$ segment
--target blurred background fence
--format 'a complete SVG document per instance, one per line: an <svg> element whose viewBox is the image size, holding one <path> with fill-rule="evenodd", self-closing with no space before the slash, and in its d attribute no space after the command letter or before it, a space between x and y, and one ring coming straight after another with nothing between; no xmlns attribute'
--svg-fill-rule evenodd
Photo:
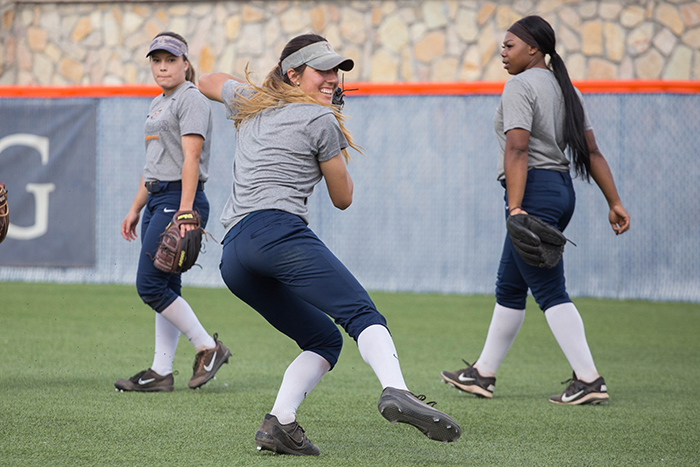
<svg viewBox="0 0 700 467"><path fill-rule="evenodd" d="M311 227L369 290L477 294L492 294L504 234L503 190L496 180L497 145L492 124L499 95L371 96L347 97L344 111L355 139L364 149L365 155L354 153L349 169L356 185L353 205L344 213L333 208L321 183L310 201ZM700 249L698 133L700 118L700 94L653 93L649 94L586 94L585 99L599 144L612 169L623 203L632 216L632 229L617 238L608 225L606 202L596 186L576 180L577 210L566 233L579 247L567 246L565 257L567 285L572 296L700 302ZM53 108L73 101L93 103L96 107L96 146L94 236L95 260L92 266L52 267L7 265L3 258L29 247L19 239L7 239L0 247L0 282L18 281L134 284L139 244L122 240L119 227L134 197L144 164L143 124L150 98L0 99L0 111L6 119L8 108L42 104ZM205 186L212 207L208 230L220 241L224 233L218 218L229 193L236 135L220 104L213 104L215 124L209 182ZM224 287L218 271L221 245L209 240L196 268L184 275L185 285ZM21 219L12 202L33 182L13 168L0 151L0 178L10 189L11 219ZM72 210L70 201L61 205L49 204L49 211L60 214L61 222L77 221L90 213Z"/></svg>

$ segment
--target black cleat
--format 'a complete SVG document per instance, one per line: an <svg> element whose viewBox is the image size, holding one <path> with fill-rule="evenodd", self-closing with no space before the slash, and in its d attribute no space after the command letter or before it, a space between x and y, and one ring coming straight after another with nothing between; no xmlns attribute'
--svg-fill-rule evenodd
<svg viewBox="0 0 700 467"><path fill-rule="evenodd" d="M140 372L128 379L119 379L114 384L117 391L152 392L171 392L174 388L174 379L172 373L165 376L161 376L150 368Z"/></svg>
<svg viewBox="0 0 700 467"><path fill-rule="evenodd" d="M275 453L302 456L318 456L321 450L316 446L307 438L303 429L296 421L285 425L280 424L276 416L267 414L255 435L255 442L259 451L268 450Z"/></svg>
<svg viewBox="0 0 700 467"><path fill-rule="evenodd" d="M400 390L395 388L387 387L383 391L378 404L378 408L381 414L393 424L399 422L414 426L430 439L446 442L456 441L461 436L461 427L449 416L433 407L435 402L426 403L424 394L417 396L406 390Z"/></svg>
<svg viewBox="0 0 700 467"><path fill-rule="evenodd" d="M550 397L549 401L556 404L569 405L584 405L588 404L595 405L609 401L609 397L604 379L601 376L591 383L587 383L577 379L575 372L572 378L561 383L569 385L562 394L554 395Z"/></svg>
<svg viewBox="0 0 700 467"><path fill-rule="evenodd" d="M467 368L453 372L443 371L440 378L449 385L458 389L475 395L479 397L488 398L492 398L495 387L496 377L484 377L480 375L477 369L464 360L463 361L467 366Z"/></svg>
<svg viewBox="0 0 700 467"><path fill-rule="evenodd" d="M189 388L196 389L207 383L211 379L212 379L223 364L228 362L231 352L224 344L217 340L218 334L214 333L213 338L216 344L215 348L202 351L197 354L195 360L193 367L193 375L188 384Z"/></svg>

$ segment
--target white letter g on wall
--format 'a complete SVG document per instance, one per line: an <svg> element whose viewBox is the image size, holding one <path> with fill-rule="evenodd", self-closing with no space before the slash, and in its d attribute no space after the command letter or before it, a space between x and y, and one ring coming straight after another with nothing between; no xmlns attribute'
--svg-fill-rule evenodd
<svg viewBox="0 0 700 467"><path fill-rule="evenodd" d="M50 192L55 191L55 184L51 183L40 184L28 183L26 186L26 191L33 194L35 198L35 218L34 225L27 227L20 227L10 223L7 237L22 240L29 240L40 237L46 233L48 229L49 197ZM41 161L42 165L47 165L49 158L49 138L30 134L21 133L6 136L0 140L0 153L8 147L17 145L22 146L26 146L37 150L41 157Z"/></svg>

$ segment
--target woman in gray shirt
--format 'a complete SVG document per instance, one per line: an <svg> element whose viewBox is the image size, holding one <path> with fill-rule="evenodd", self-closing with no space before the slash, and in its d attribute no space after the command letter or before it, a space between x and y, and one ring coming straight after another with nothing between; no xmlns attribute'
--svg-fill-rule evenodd
<svg viewBox="0 0 700 467"><path fill-rule="evenodd" d="M505 36L502 54L504 67L513 77L505 84L494 122L499 145L498 178L505 189L505 215L530 214L564 231L574 213L575 195L569 170L570 162L565 153L567 147L575 173L588 181L593 177L609 204L608 217L614 233L621 234L629 229L629 216L622 205L609 167L598 147L579 91L573 87L562 59L555 51L555 32L545 20L537 16L528 16L511 25ZM609 399L604 379L598 373L588 346L580 314L566 292L563 259L552 269L533 266L523 261L506 235L497 277L496 304L485 344L479 359L475 363L455 372L444 371L441 375L444 381L457 388L481 397L492 398L495 385L495 373L514 340L524 320L527 293L529 288L540 307L558 343L573 369L573 376L564 392L550 397L550 402L569 405L598 404ZM550 55L549 66L545 60L546 55Z"/></svg>
<svg viewBox="0 0 700 467"><path fill-rule="evenodd" d="M211 379L230 356L230 350L205 330L187 301L181 295L181 274L163 272L155 267L153 260L161 236L176 214L198 211L204 228L208 220L209 204L204 191L204 183L208 177L212 122L210 102L194 86L195 72L188 58L187 42L179 34L164 31L153 39L148 54L154 79L163 91L152 101L145 125L146 164L137 193L121 227L121 234L128 242L137 238L136 229L143 209L141 224L141 248L136 282L137 290L143 301L155 311L155 352L152 366L127 379L120 379L115 382L116 390L147 392L173 391L174 386L172 368L175 351L182 332L197 350L192 377L187 385L192 389L199 388Z"/></svg>
<svg viewBox="0 0 700 467"><path fill-rule="evenodd" d="M221 219L227 231L220 266L223 279L233 293L252 307L277 329L296 341L302 352L287 368L275 404L254 435L258 449L296 455L318 455L320 451L306 436L296 420L296 411L305 397L337 362L343 340L336 323L356 340L361 355L374 371L383 388L378 408L388 421L408 423L422 431L428 438L447 442L456 440L462 431L455 421L408 391L386 321L358 281L308 227L307 201L317 183L324 177L332 204L344 211L352 202L353 184L346 167L348 145L358 150L345 127L338 107L332 104L332 97L338 86L338 70L349 71L354 65L352 60L339 56L322 36L307 34L292 39L285 47L278 62L260 87L220 72L202 76L199 82L200 90L209 98L224 103L229 117L237 128L232 190Z"/></svg>

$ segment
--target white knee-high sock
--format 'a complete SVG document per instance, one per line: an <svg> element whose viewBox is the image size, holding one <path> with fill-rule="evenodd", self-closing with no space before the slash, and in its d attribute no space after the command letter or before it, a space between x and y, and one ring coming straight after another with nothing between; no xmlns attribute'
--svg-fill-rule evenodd
<svg viewBox="0 0 700 467"><path fill-rule="evenodd" d="M490 377L495 376L497 370L505 357L516 337L522 325L525 315L525 309L516 309L508 308L496 303L484 347L477 361L474 365L482 376Z"/></svg>
<svg viewBox="0 0 700 467"><path fill-rule="evenodd" d="M186 301L181 297L179 297L174 301L165 309L160 314L164 317L179 329L189 340L198 352L208 349L214 348L216 344L212 337L208 334L199 321L193 310Z"/></svg>
<svg viewBox="0 0 700 467"><path fill-rule="evenodd" d="M173 362L179 338L181 333L173 324L159 313L155 312L155 349L153 362L151 369L160 375L165 376L172 373Z"/></svg>
<svg viewBox="0 0 700 467"><path fill-rule="evenodd" d="M363 359L373 370L378 378L382 388L391 387L398 389L408 390L402 374L398 357L392 338L387 328L381 325L373 325L364 329L357 338L358 349Z"/></svg>
<svg viewBox="0 0 700 467"><path fill-rule="evenodd" d="M286 371L274 405L270 413L279 419L280 424L288 424L296 421L296 413L297 409L301 403L330 369L330 364L326 359L315 353L310 351L303 351L289 366Z"/></svg>
<svg viewBox="0 0 700 467"><path fill-rule="evenodd" d="M546 310L545 316L552 332L578 379L587 382L592 382L599 377L586 339L583 321L577 309L573 303L567 302L552 307Z"/></svg>

